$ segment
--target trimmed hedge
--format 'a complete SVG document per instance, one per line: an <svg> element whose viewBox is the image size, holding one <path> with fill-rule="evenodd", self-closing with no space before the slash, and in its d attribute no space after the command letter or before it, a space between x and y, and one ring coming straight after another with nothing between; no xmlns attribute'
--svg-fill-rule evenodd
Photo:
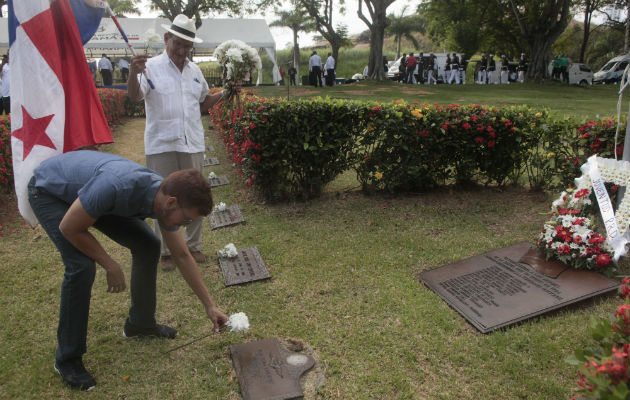
<svg viewBox="0 0 630 400"><path fill-rule="evenodd" d="M346 170L353 169L364 190L407 191L427 190L440 185L469 182L499 185L528 182L531 188L557 189L571 183L579 174L579 166L592 154L611 157L614 145L614 124L611 118L579 124L569 120L554 121L546 110L539 111L525 106L494 107L450 105L446 106L410 104L399 102L389 104L316 98L289 100L260 98L245 93L240 109L227 112L219 105L210 111L214 123L221 134L232 159L246 177L248 185L255 185L268 199L311 198L320 193L324 185ZM625 129L622 125L618 142L623 143Z"/></svg>
<svg viewBox="0 0 630 400"><path fill-rule="evenodd" d="M13 175L11 149L11 136L10 115L6 115L4 116L0 116L0 187L7 187L13 184Z"/></svg>

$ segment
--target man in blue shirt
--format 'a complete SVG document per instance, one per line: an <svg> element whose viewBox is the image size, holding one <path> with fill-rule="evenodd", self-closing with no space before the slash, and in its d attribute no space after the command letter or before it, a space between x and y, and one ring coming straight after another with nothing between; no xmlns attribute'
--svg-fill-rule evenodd
<svg viewBox="0 0 630 400"><path fill-rule="evenodd" d="M91 390L97 383L83 366L82 356L85 352L90 299L97 263L106 269L108 292L117 293L126 290L125 274L116 260L112 259L88 229L94 227L131 251L132 257L130 286L131 306L123 331L124 337L145 336L173 338L177 335L176 329L155 323L157 265L160 257L160 241L144 219L153 217L160 226L163 238L185 280L203 304L216 333L228 318L216 307L203 281L201 273L185 242L179 226L188 224L195 218L208 215L212 209L211 184L195 169L177 171L165 178L153 171L120 156L92 151L74 151L45 160L36 170L29 184L29 201L38 220L61 254L65 269L61 290L59 323L54 368L69 386L83 390Z"/></svg>

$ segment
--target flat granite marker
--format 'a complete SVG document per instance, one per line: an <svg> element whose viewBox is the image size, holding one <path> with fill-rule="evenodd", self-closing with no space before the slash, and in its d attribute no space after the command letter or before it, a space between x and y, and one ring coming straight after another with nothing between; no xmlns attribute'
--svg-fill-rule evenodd
<svg viewBox="0 0 630 400"><path fill-rule="evenodd" d="M256 246L251 247L237 249L238 255L232 258L219 258L219 262L225 281L225 286L228 286L245 283L271 278L271 276Z"/></svg>
<svg viewBox="0 0 630 400"><path fill-rule="evenodd" d="M204 162L203 167L211 166L220 164L219 163L219 161L217 157L210 157L206 159L204 159Z"/></svg>
<svg viewBox="0 0 630 400"><path fill-rule="evenodd" d="M298 353L291 352L283 348L277 338L270 338L231 346L230 350L233 362L239 381L243 400L278 400L302 398L303 392L299 384L299 378L306 371L313 367L315 361L311 356Z"/></svg>
<svg viewBox="0 0 630 400"><path fill-rule="evenodd" d="M558 261L547 261L543 253L530 243L524 242L515 245L466 259L431 270L422 272L419 276L422 281L481 332L485 333L600 295L617 290L619 283L595 272L571 268Z"/></svg>
<svg viewBox="0 0 630 400"><path fill-rule="evenodd" d="M239 208L236 204L228 207L223 211L212 211L209 218L210 218L211 230L246 222L245 221Z"/></svg>
<svg viewBox="0 0 630 400"><path fill-rule="evenodd" d="M213 178L208 178L209 183L210 181L211 187L216 187L226 185L230 183L227 177L225 176L216 176Z"/></svg>

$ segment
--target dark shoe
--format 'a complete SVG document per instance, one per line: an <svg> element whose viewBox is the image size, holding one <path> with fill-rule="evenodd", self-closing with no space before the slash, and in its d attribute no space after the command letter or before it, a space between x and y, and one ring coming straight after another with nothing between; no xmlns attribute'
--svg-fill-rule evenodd
<svg viewBox="0 0 630 400"><path fill-rule="evenodd" d="M176 267L174 260L169 256L161 256L159 264L160 264L162 270L165 271L171 271L175 269Z"/></svg>
<svg viewBox="0 0 630 400"><path fill-rule="evenodd" d="M96 382L89 372L85 369L81 358L75 358L62 362L56 361L54 365L55 370L62 378L67 385L74 389L79 389L83 391L89 391L95 387Z"/></svg>
<svg viewBox="0 0 630 400"><path fill-rule="evenodd" d="M206 263L207 261L207 260L206 256L199 251L191 251L191 254L194 259L197 263Z"/></svg>
<svg viewBox="0 0 630 400"><path fill-rule="evenodd" d="M172 339L176 337L177 331L173 328L169 327L165 325L157 324L151 328L140 328L136 327L130 323L127 318L123 331L123 336L127 338L136 337L150 337L167 338Z"/></svg>

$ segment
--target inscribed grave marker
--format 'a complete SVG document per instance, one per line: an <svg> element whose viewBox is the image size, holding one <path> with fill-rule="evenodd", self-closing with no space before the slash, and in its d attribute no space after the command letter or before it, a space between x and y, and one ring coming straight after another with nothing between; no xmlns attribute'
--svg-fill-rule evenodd
<svg viewBox="0 0 630 400"><path fill-rule="evenodd" d="M558 261L547 261L534 246L526 242L476 256L421 273L420 278L424 283L471 323L475 328L484 333L519 322L586 299L617 290L618 286L617 282L595 272L570 268Z"/></svg>
<svg viewBox="0 0 630 400"><path fill-rule="evenodd" d="M211 187L216 187L226 185L230 183L227 177L225 176L216 176L213 178L208 178L209 183L210 181Z"/></svg>
<svg viewBox="0 0 630 400"><path fill-rule="evenodd" d="M203 166L205 167L209 166L218 165L219 163L219 162L218 158L214 157L208 157L210 158L204 159L204 163Z"/></svg>
<svg viewBox="0 0 630 400"><path fill-rule="evenodd" d="M306 371L313 367L315 360L310 356L299 353L291 352L283 348L277 338L269 338L261 340L230 346L232 359L239 381L243 400L279 400L300 398L304 395L299 383L299 378Z"/></svg>
<svg viewBox="0 0 630 400"><path fill-rule="evenodd" d="M219 262L225 281L225 286L228 286L256 281L270 278L271 276L256 246L251 247L237 249L238 255L233 258L219 258Z"/></svg>
<svg viewBox="0 0 630 400"><path fill-rule="evenodd" d="M214 230L220 228L245 222L239 207L236 205L232 205L227 208L223 211L212 211L209 218L210 218L211 229Z"/></svg>

